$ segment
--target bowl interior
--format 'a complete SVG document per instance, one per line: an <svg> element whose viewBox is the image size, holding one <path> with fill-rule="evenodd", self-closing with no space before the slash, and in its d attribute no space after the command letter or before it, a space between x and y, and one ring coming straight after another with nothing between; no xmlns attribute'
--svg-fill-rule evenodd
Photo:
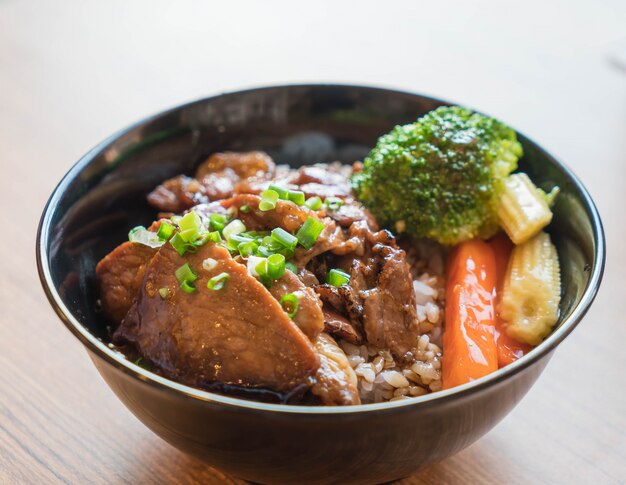
<svg viewBox="0 0 626 485"><path fill-rule="evenodd" d="M56 189L43 216L39 241L44 259L39 263L46 268L52 282L50 291L56 291L67 309L90 333L106 342L109 338L107 324L96 310L98 297L94 275L95 265L105 254L127 238L128 230L136 225L149 225L157 212L146 203L145 195L164 179L181 173L192 174L196 166L210 153L222 150L265 150L279 163L298 165L338 160L349 163L363 158L381 135L397 124L404 124L437 107L447 103L418 95L372 88L345 86L314 85L265 88L223 95L189 104L153 117L115 135L93 149L76 164ZM595 289L590 284L592 274L597 281L602 268L603 252L601 225L589 196L573 175L546 152L524 136L519 135L525 153L520 165L544 190L559 185L561 191L554 209L555 216L549 230L558 249L562 268L561 324L570 316L585 296L589 305Z"/></svg>

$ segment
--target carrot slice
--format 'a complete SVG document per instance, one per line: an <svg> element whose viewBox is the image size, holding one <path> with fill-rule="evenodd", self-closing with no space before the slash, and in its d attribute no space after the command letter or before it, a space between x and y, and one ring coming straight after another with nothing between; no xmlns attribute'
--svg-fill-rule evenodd
<svg viewBox="0 0 626 485"><path fill-rule="evenodd" d="M531 345L519 342L508 335L504 330L505 323L499 316L498 308L503 284L506 274L511 252L514 246L506 234L502 232L490 240L489 243L495 255L496 263L497 280L496 287L496 305L495 338L497 347L498 361L499 368L509 364L520 358L527 353L533 348Z"/></svg>
<svg viewBox="0 0 626 485"><path fill-rule="evenodd" d="M494 335L495 326L494 293L497 275L494 252L490 245L480 240L472 240L461 243L454 248L449 258L446 291L446 316L443 340L443 355L442 370L443 388L448 389L477 379L497 370L498 364L497 350Z"/></svg>

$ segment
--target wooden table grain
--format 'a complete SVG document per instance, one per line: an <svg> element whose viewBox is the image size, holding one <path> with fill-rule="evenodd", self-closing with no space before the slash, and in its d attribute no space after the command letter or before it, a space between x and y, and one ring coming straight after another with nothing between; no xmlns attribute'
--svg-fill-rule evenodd
<svg viewBox="0 0 626 485"><path fill-rule="evenodd" d="M405 480L403 484L479 483L624 483L626 476L626 301L624 274L626 267L626 91L626 6L622 0L500 2L496 0L427 2L261 2L69 1L59 2L0 0L0 427L0 483L241 483L174 449L147 430L113 395L95 371L82 347L59 322L44 297L36 273L34 243L38 219L51 190L78 157L110 133L146 115L190 99L247 86L296 81L330 81L379 84L431 94L474 106L508 121L566 162L585 182L598 205L608 236L608 265L602 289L586 319L560 347L540 380L518 407L488 435L459 454Z"/></svg>

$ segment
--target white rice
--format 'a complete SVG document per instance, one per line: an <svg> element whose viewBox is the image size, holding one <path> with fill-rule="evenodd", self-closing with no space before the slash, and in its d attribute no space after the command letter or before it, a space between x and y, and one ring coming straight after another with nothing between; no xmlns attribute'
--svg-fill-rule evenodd
<svg viewBox="0 0 626 485"><path fill-rule="evenodd" d="M441 340L444 315L444 303L443 252L439 246L427 243L421 244L407 254L414 278L413 285L416 298L416 312L420 327L420 335L416 340L412 357L405 362L396 362L388 350L376 348L370 345L354 345L341 340L339 342L357 376L359 392L362 403L372 403L408 399L440 390L442 386L441 379L441 363L442 355Z"/></svg>

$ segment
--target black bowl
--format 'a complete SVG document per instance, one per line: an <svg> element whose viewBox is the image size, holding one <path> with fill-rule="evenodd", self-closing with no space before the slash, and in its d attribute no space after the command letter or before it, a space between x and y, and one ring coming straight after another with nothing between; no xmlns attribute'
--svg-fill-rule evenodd
<svg viewBox="0 0 626 485"><path fill-rule="evenodd" d="M590 306L600 283L604 266L605 244L600 218L588 193L572 172L527 138L519 134L525 153L520 167L546 190L557 184L561 189L549 230L558 248L562 267L563 293L560 324L548 338L524 358L484 378L456 388L407 401L347 407L316 407L273 405L237 399L194 389L152 374L109 347L106 323L97 315L93 267L100 258L126 238L128 228L153 221L156 212L145 203L145 194L166 177L189 172L207 155L218 150L266 150L277 162L301 164L337 160L348 162L362 158L374 144L378 136L447 102L418 95L369 87L325 85L271 87L226 94L197 101L151 117L110 137L90 151L68 172L53 193L43 213L37 240L38 269L44 290L58 316L85 347L101 375L126 406L153 431L172 444L231 474L257 482L312 483L381 482L403 477L424 466L456 453L486 433L516 405L541 373L558 344L573 330Z"/></svg>

